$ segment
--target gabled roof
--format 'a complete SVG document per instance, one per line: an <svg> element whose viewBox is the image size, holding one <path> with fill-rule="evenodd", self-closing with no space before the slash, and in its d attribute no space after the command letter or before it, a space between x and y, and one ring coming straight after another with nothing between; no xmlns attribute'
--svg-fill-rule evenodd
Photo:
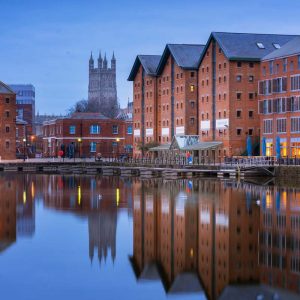
<svg viewBox="0 0 300 300"><path fill-rule="evenodd" d="M140 66L141 65L142 65L147 75L154 76L156 76L156 70L160 60L161 56L159 55L138 55L136 58L132 68L130 74L128 78L128 81L133 81Z"/></svg>
<svg viewBox="0 0 300 300"><path fill-rule="evenodd" d="M7 85L5 84L1 81L0 82L0 94L15 94L13 90Z"/></svg>
<svg viewBox="0 0 300 300"><path fill-rule="evenodd" d="M178 66L184 69L198 69L198 67L201 55L205 47L205 45L195 44L167 44L165 48L156 71L158 75L161 74L169 56L171 54L175 61Z"/></svg>
<svg viewBox="0 0 300 300"><path fill-rule="evenodd" d="M212 39L215 39L221 48L225 56L230 60L258 61L259 61L265 56L277 49L275 46L277 44L282 47L285 44L296 37L296 35L267 34L238 33L220 32L212 32L209 38L202 55L200 61L202 61ZM259 48L257 44L262 42L263 48Z"/></svg>
<svg viewBox="0 0 300 300"><path fill-rule="evenodd" d="M300 54L300 36L297 36L297 37L293 39L281 47L281 48L274 51L264 57L263 56L263 60L269 60L284 57L293 55Z"/></svg>

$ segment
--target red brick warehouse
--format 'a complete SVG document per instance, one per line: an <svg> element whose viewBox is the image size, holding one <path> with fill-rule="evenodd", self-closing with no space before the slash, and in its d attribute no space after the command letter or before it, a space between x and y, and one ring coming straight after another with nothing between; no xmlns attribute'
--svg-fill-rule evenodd
<svg viewBox="0 0 300 300"><path fill-rule="evenodd" d="M261 151L262 155L270 156L293 157L300 157L300 64L300 37L297 37L288 43L263 58L261 65L261 79L259 83L259 105L261 136Z"/></svg>
<svg viewBox="0 0 300 300"><path fill-rule="evenodd" d="M116 157L122 154L131 155L132 145L132 123L127 121L112 119L106 117L99 113L74 113L72 116L64 118L60 118L44 122L43 129L43 157L57 157L59 151L63 149L66 155L70 157L80 157L95 157L96 153L101 153L103 157Z"/></svg>
<svg viewBox="0 0 300 300"><path fill-rule="evenodd" d="M8 160L16 158L16 95L11 88L0 81L0 116L1 114L0 123L0 155L1 159Z"/></svg>
<svg viewBox="0 0 300 300"><path fill-rule="evenodd" d="M219 141L224 144L217 155L222 156L241 155L246 153L247 136L251 137L254 149L259 142L260 130L258 112L258 82L260 75L260 62L263 57L276 49L277 45L282 46L295 36L270 34L227 33L221 32L213 32L210 36L200 61L199 74L199 122L201 139L204 141Z"/></svg>

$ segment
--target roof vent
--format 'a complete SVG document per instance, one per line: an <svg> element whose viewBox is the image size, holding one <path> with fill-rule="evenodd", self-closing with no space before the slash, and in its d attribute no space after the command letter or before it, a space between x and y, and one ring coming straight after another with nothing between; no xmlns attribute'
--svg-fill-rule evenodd
<svg viewBox="0 0 300 300"><path fill-rule="evenodd" d="M277 43L273 43L274 48L279 49L282 47Z"/></svg>
<svg viewBox="0 0 300 300"><path fill-rule="evenodd" d="M258 42L256 43L258 48L263 49L265 49L265 45L264 47L263 43Z"/></svg>

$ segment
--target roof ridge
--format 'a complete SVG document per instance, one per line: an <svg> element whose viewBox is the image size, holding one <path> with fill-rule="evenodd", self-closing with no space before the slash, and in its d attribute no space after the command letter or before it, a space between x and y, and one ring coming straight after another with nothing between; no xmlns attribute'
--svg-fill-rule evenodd
<svg viewBox="0 0 300 300"><path fill-rule="evenodd" d="M245 34L256 35L274 35L279 36L277 35L286 36L296 36L294 37L300 36L299 34L289 34L273 33L255 33L247 32L249 33L245 32L233 32L217 31L212 31L212 33L219 33L236 34L243 34L247 35Z"/></svg>
<svg viewBox="0 0 300 300"><path fill-rule="evenodd" d="M205 46L205 44L193 44L179 43L168 43L165 45L177 45L192 46Z"/></svg>

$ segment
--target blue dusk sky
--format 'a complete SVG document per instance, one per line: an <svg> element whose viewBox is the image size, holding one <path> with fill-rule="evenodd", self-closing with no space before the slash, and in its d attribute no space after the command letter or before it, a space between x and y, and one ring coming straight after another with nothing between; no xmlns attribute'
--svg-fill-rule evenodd
<svg viewBox="0 0 300 300"><path fill-rule="evenodd" d="M88 79L88 62L91 50L97 58L99 50L106 52L109 60L114 49L117 61L117 78L118 96L121 106L125 106L128 98L132 99L132 83L126 81L136 54L161 54L166 43L205 43L211 31L300 34L300 0L254 0L250 1L234 0L217 0L213 1L191 0L153 0L149 1L139 0L103 0L59 0L44 1L38 0L0 0L0 20L1 36L0 59L0 80L6 83L32 83L36 89L36 109L41 113L64 113L76 101L87 97Z"/></svg>

